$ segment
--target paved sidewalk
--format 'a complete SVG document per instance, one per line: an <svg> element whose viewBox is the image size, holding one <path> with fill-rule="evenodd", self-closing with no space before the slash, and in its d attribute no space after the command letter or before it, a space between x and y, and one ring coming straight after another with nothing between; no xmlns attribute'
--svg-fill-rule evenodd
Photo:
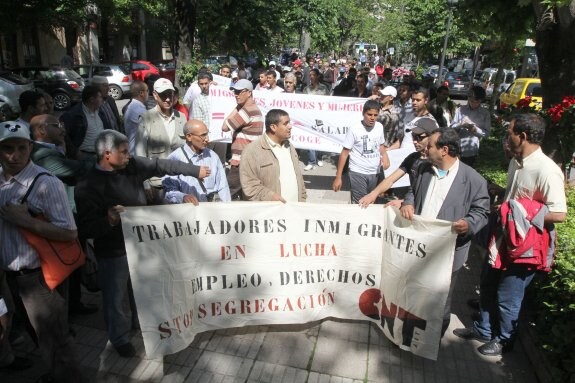
<svg viewBox="0 0 575 383"><path fill-rule="evenodd" d="M437 362L414 356L389 342L376 326L364 321L328 320L301 325L277 326L257 326L202 333L187 349L161 359L149 359L145 357L141 334L134 332L132 340L138 351L137 356L129 359L121 358L107 342L101 310L96 314L85 317L76 316L71 319L78 349L78 359L86 375L94 382L157 382L246 383L250 382L299 383L395 382L456 383L510 382L537 383L534 371L520 344L516 344L515 350L503 357L487 358L475 351L480 343L461 340L451 333L454 328L471 324L471 310L465 304L467 299L474 296L479 273L479 261L477 255L461 274L453 301L453 314L450 328L442 341ZM323 203L349 203L349 191L335 193L330 190L335 170L333 163L335 156L329 156L324 167L304 173L310 202ZM8 375L0 372L0 383L32 383L45 371L36 349L32 354L36 359L35 367L24 373ZM102 306L99 294L85 293L84 300ZM31 350L33 344L29 341L22 346Z"/></svg>

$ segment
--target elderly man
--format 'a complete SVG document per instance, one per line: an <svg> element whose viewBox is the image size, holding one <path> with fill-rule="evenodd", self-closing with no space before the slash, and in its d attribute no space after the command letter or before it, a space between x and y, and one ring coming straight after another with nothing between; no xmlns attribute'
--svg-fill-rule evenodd
<svg viewBox="0 0 575 383"><path fill-rule="evenodd" d="M65 184L65 188L70 206L74 213L76 209L74 199L74 187L79 179L85 176L94 163L90 160L84 161L70 159L65 156L65 140L66 132L62 123L54 116L48 114L44 114L33 117L30 123L31 131L34 142L31 158L36 164L44 168L60 179ZM69 277L69 312L73 314L90 314L97 311L97 307L92 305L84 305L81 301L80 273L78 269Z"/></svg>
<svg viewBox="0 0 575 383"><path fill-rule="evenodd" d="M418 175L403 202L401 209L401 213L404 218L412 219L415 214L428 219L440 219L454 222L451 229L458 234L455 246L451 279L451 283L445 306L442 330L442 336L450 325L451 301L459 272L467 259L471 238L486 225L490 202L486 180L470 167L459 160L459 137L453 129L443 128L432 134L428 142L426 153L429 162L423 163L418 169Z"/></svg>
<svg viewBox="0 0 575 383"><path fill-rule="evenodd" d="M63 183L30 160L33 145L30 139L30 132L26 125L11 121L0 123L0 216L0 268L17 288L17 292L37 336L39 349L53 379L59 382L75 382L82 381L78 363L75 359L75 352L68 325L66 300L58 290L50 290L47 286L42 273L40 259L36 251L25 239L18 229L23 228L50 240L70 241L77 238L77 230L64 188ZM23 369L31 365L27 361L13 356L7 336L0 337L0 367L15 370ZM0 293L8 308L0 307L1 326L9 331L14 308L11 299L5 288L5 281L0 280ZM36 181L25 203L20 202L29 190L34 180ZM47 221L36 219L30 213L43 214ZM39 176L42 172L47 175ZM9 315L5 316L5 310Z"/></svg>
<svg viewBox="0 0 575 383"><path fill-rule="evenodd" d="M120 117L115 100L110 96L108 95L109 89L109 83L107 77L95 75L92 79L92 84L100 88L102 95L103 101L99 111L100 116L104 124L104 129L112 129L118 131L123 132L123 128Z"/></svg>
<svg viewBox="0 0 575 383"><path fill-rule="evenodd" d="M208 148L209 138L209 131L206 125L201 121L196 119L192 119L187 122L184 128L182 137L187 142L168 156L168 160L176 160L193 164L200 166L204 165L209 167L212 171L210 175L202 180L193 177L180 175L176 176L168 176L163 179L163 184L166 195L165 198L168 203L192 203L196 205L200 202L212 202L217 198L219 201L230 202L231 198L224 168L216 153L212 150Z"/></svg>
<svg viewBox="0 0 575 383"><path fill-rule="evenodd" d="M247 80L240 80L230 88L234 93L237 104L236 108L226 117L222 126L222 131L232 131L233 135L231 147L232 157L230 162L231 166L228 175L228 182L232 198L241 197L242 186L240 180L240 173L239 169L242 153L246 146L253 141L257 140L263 134L263 117L261 111L254 101L252 96L253 86L251 82Z"/></svg>
<svg viewBox="0 0 575 383"><path fill-rule="evenodd" d="M163 78L159 78L154 84L154 90L153 94L157 103L156 107L145 112L142 116L141 122L136 134L135 147L135 155L150 158L155 158L166 159L170 153L180 147L184 142L180 136L186 121L185 117L179 112L173 108L174 88L170 80ZM162 204L164 199L164 195L161 178L154 177L144 183L144 187L147 191L150 204Z"/></svg>
<svg viewBox="0 0 575 383"><path fill-rule="evenodd" d="M120 220L120 212L127 206L144 206L147 202L147 197L142 185L147 178L181 174L200 178L204 178L210 174L209 168L180 162L156 158L130 157L127 137L120 133L112 130L105 130L94 140L97 153L97 164L77 186L75 192L75 197L78 213L78 226L83 238L94 238L94 248L99 267L99 278L102 291L104 318L107 326L108 338L121 357L131 357L135 355L135 350L129 339L129 330L138 326L136 312L131 291L127 258ZM123 303L126 293L130 298L132 318L124 312Z"/></svg>
<svg viewBox="0 0 575 383"><path fill-rule="evenodd" d="M538 257L538 251L548 267L548 250L554 251L542 245L544 241L538 243L540 248L530 248L523 254L519 254L515 257L502 258L501 254L490 254L490 258L500 260L502 265L486 264L482 272L480 288L480 316L472 327L455 329L454 334L462 338L479 340L485 344L477 348L480 353L487 356L498 356L505 352L510 351L517 336L519 315L525 291L533 279L540 266L546 266L534 262ZM545 135L545 122L538 114L523 113L513 116L507 131L507 146L514 157L509 164L504 202L526 200L530 206L539 208L536 203L544 204L540 211L547 210L543 217L544 228L542 232L554 231L554 224L562 222L566 219L567 207L564 184L564 174L554 161L543 153L540 146ZM526 211L525 214L537 215L534 212ZM522 204L522 209L527 210Z"/></svg>
<svg viewBox="0 0 575 383"><path fill-rule="evenodd" d="M244 151L240 168L241 183L243 192L247 200L260 201L305 202L307 196L303 178L299 164L299 159L294 147L289 142L291 135L291 123L288 113L279 109L272 109L267 113L265 121L266 132L258 140L248 145Z"/></svg>

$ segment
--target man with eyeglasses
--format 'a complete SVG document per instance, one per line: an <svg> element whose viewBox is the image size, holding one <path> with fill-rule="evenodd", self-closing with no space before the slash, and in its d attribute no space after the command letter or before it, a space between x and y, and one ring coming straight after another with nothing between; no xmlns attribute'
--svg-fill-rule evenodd
<svg viewBox="0 0 575 383"><path fill-rule="evenodd" d="M479 152L480 139L489 135L491 128L491 117L489 111L480 105L485 100L486 94L485 89L480 86L473 86L469 92L467 105L458 108L456 112L450 127L455 129L458 133L460 137L461 155L461 161L473 167Z"/></svg>
<svg viewBox="0 0 575 383"><path fill-rule="evenodd" d="M32 137L34 141L31 158L34 163L44 168L54 175L63 182L68 197L68 201L72 212L76 213L76 207L74 199L74 188L78 180L85 176L94 164L93 160L77 160L66 158L65 151L65 141L66 131L63 124L54 116L47 114L42 114L32 118L30 124ZM99 309L94 305L86 305L81 302L80 270L76 270L68 279L68 310L71 314L86 315L94 313Z"/></svg>
<svg viewBox="0 0 575 383"><path fill-rule="evenodd" d="M181 175L175 176L165 176L162 182L165 192L165 200L169 203L192 203L197 206L199 202L211 202L216 200L224 202L231 202L231 196L224 168L217 154L212 150L208 148L209 138L209 131L206 125L201 121L197 119L192 119L187 122L183 130L181 137L185 139L186 143L171 153L168 157L169 160L175 160L193 164L199 166L208 166L211 170L211 174L202 180L193 177Z"/></svg>
<svg viewBox="0 0 575 383"><path fill-rule="evenodd" d="M180 136L186 122L185 117L179 112L173 108L173 99L175 90L170 80L163 78L159 78L154 84L154 90L153 95L157 103L156 107L145 112L142 116L142 120L137 131L135 143L135 155L150 158L166 159L169 154L181 146L184 142ZM145 182L144 186L150 203L155 205L164 203L164 193L161 178L153 177Z"/></svg>
<svg viewBox="0 0 575 383"><path fill-rule="evenodd" d="M240 177L239 167L242 153L246 146L260 137L263 133L263 117L261 111L254 101L252 94L253 86L249 80L240 79L230 88L234 93L237 105L224 121L222 128L223 132L232 131L232 142L231 147L232 157L230 163L230 169L228 175L228 183L232 199L243 198Z"/></svg>

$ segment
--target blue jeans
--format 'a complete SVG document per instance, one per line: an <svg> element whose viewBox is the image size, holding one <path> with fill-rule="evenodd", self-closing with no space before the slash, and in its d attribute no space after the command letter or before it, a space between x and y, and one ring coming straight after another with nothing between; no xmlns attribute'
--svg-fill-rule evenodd
<svg viewBox="0 0 575 383"><path fill-rule="evenodd" d="M121 346L129 342L129 332L132 326L132 323L136 323L136 318L137 314L130 287L130 280L127 256L106 258L98 257L97 259L99 268L98 274L103 300L103 311L108 333L108 337L111 343L116 347ZM125 312L123 304L126 294L129 294L129 299L134 322L129 314Z"/></svg>
<svg viewBox="0 0 575 383"><path fill-rule="evenodd" d="M535 270L529 270L526 266L520 265L512 265L506 270L499 270L491 268L486 261L481 275L480 290L480 319L474 322L474 326L481 336L487 338L492 339L496 338L503 343L512 343L517 333L519 315L526 287L531 283L536 272Z"/></svg>
<svg viewBox="0 0 575 383"><path fill-rule="evenodd" d="M313 150L308 150L308 165L317 165L318 158L318 156L320 161L321 159L321 152L317 152Z"/></svg>

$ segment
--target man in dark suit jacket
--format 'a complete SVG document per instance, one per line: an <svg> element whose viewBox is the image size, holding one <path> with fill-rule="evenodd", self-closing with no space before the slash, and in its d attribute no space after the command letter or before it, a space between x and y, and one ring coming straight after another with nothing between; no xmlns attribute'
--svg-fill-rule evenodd
<svg viewBox="0 0 575 383"><path fill-rule="evenodd" d="M442 329L442 336L449 326L452 294L455 286L458 273L467 259L471 239L487 223L490 204L486 180L472 168L459 161L458 156L460 152L459 137L455 130L443 127L431 135L426 152L429 161L421 165L414 186L409 190L401 207L401 215L409 220L416 214L429 219L441 219L453 222L452 229L458 236L456 242L450 289L447 298Z"/></svg>

